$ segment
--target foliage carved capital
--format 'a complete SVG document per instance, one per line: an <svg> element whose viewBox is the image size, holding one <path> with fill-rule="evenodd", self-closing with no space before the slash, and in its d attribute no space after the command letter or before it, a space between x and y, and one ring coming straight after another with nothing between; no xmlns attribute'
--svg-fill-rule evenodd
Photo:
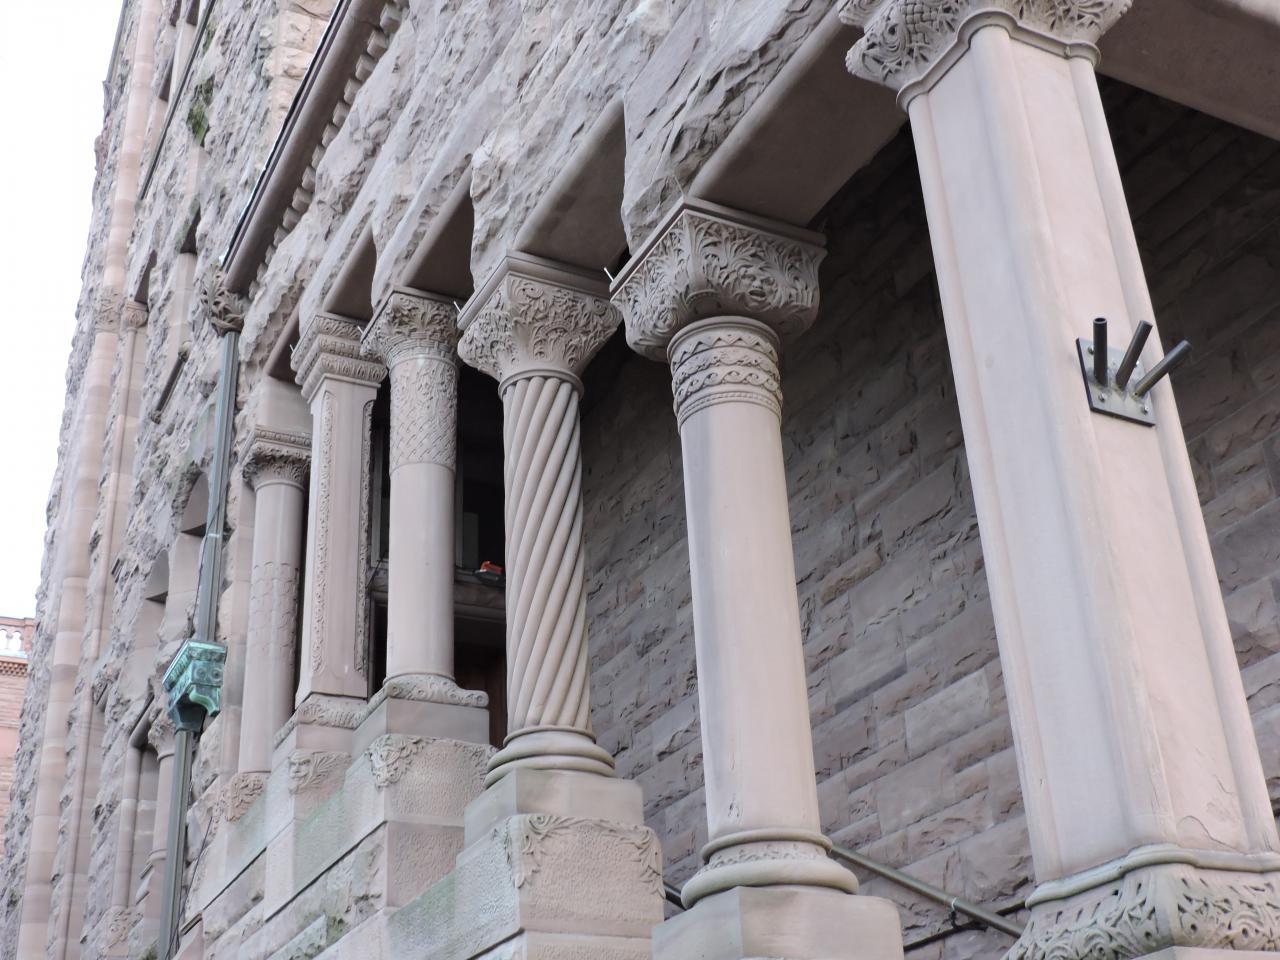
<svg viewBox="0 0 1280 960"><path fill-rule="evenodd" d="M362 336L362 353L393 367L400 358L408 356L424 356L450 363L455 361L458 336L457 309L451 301L417 291L397 288L388 295Z"/></svg>
<svg viewBox="0 0 1280 960"><path fill-rule="evenodd" d="M924 78L935 65L944 61L963 38L965 25L982 19L1001 23L1056 46L1093 45L1127 10L1132 0L846 0L839 13L843 23L863 28L863 36L849 52L846 63L852 75L900 90Z"/></svg>
<svg viewBox="0 0 1280 960"><path fill-rule="evenodd" d="M221 268L215 268L206 279L200 290L199 297L201 311L211 324L221 333L242 331L244 323L245 304L242 298L227 287L225 275Z"/></svg>
<svg viewBox="0 0 1280 960"><path fill-rule="evenodd" d="M497 268L464 313L459 352L464 362L502 382L519 375L540 373L577 378L618 326L619 317L609 300L603 278L530 257L509 255Z"/></svg>
<svg viewBox="0 0 1280 960"><path fill-rule="evenodd" d="M625 318L628 343L641 354L655 360L667 360L667 347L678 330L700 320L739 316L763 323L784 339L805 330L816 317L819 297L818 268L825 254L822 235L685 199L670 212L615 283L613 298Z"/></svg>
<svg viewBox="0 0 1280 960"><path fill-rule="evenodd" d="M387 370L382 363L361 354L361 330L355 323L337 316L322 313L314 316L309 324L304 326L292 359L293 368L305 399L309 402L327 377L375 386L384 379Z"/></svg>

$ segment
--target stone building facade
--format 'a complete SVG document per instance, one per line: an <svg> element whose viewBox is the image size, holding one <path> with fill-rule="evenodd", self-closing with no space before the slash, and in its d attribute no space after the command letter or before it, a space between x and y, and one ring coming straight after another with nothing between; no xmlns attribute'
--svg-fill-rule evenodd
<svg viewBox="0 0 1280 960"><path fill-rule="evenodd" d="M1126 957L1280 949L1280 144L1280 12L1248 0L608 0L508 3L469 0L126 0L108 76L94 205L0 880L0 957L716 959ZM953 896L999 911L1020 937L948 916ZM1146 389L1152 368L1185 337L1193 358ZM1121 354L1143 322L1156 325L1127 380ZM940 903L874 867L892 865L946 893ZM1110 364L1100 372L1097 317L1108 318ZM869 858L851 869L831 843Z"/></svg>

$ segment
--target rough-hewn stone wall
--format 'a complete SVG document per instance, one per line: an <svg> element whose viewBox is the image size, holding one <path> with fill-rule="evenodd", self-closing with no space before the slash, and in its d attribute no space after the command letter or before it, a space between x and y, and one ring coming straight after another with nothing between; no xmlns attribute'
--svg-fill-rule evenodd
<svg viewBox="0 0 1280 960"><path fill-rule="evenodd" d="M784 352L784 433L823 825L835 840L959 894L988 903L1027 893L1031 866L983 563L912 147L905 132L849 183L824 215L831 254L823 267L822 314L812 330ZM1196 362L1174 378L1274 797L1280 795L1280 335L1280 164L1276 144L1123 86L1106 86L1110 118L1166 344L1185 336L1197 345ZM611 390L589 409L584 430L595 727L605 746L618 752L620 771L645 786L648 820L662 837L670 881L680 883L694 870L705 835L679 449L665 368L633 357L624 361ZM876 879L863 889L898 901L908 941L946 925L946 911ZM919 956L997 956L1009 943L1001 934L961 933L920 949Z"/></svg>

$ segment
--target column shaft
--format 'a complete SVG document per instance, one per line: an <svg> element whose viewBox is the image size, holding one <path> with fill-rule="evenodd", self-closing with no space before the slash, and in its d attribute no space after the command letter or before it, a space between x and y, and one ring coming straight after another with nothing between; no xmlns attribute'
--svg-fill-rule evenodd
<svg viewBox="0 0 1280 960"><path fill-rule="evenodd" d="M460 348L463 359L499 380L504 409L504 450L506 517L508 741L491 763L488 785L494 783L515 766L584 771L612 777L612 758L595 744L591 733L582 528L580 417L580 373L618 322L606 299L589 290L599 282L539 261L509 260L474 298L477 308L467 316Z"/></svg>
<svg viewBox="0 0 1280 960"><path fill-rule="evenodd" d="M293 709L293 681L296 652L296 623L309 450L306 437L259 431L250 446L245 470L255 489L253 554L247 648L252 668L245 671L238 770L242 773L270 773L275 733L288 721Z"/></svg>
<svg viewBox="0 0 1280 960"><path fill-rule="evenodd" d="M359 358L359 329L347 320L319 314L304 331L293 360L312 414L312 481L310 485L300 679L295 702L300 705L314 694L365 699L369 694L366 629L371 420L378 385L385 372L383 365Z"/></svg>

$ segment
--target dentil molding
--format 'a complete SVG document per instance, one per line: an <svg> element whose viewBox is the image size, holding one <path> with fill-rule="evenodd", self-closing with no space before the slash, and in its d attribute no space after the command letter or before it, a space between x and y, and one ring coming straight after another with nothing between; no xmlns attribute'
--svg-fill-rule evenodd
<svg viewBox="0 0 1280 960"><path fill-rule="evenodd" d="M461 318L463 330L458 352L466 363L503 383L515 377L541 374L576 380L618 326L619 318L609 300L605 278L526 255L509 254L471 300Z"/></svg>
<svg viewBox="0 0 1280 960"><path fill-rule="evenodd" d="M361 330L355 323L334 315L321 313L316 315L302 329L299 342L293 354L292 365L306 401L310 402L324 379L331 378L377 386L386 375L385 365L361 354Z"/></svg>
<svg viewBox="0 0 1280 960"><path fill-rule="evenodd" d="M676 205L632 259L613 287L613 300L624 316L628 343L642 355L659 361L667 359L667 347L673 336L686 325L711 318L741 317L761 322L783 338L802 332L816 317L819 298L818 268L825 254L822 235L687 198Z"/></svg>
<svg viewBox="0 0 1280 960"><path fill-rule="evenodd" d="M863 27L863 37L851 48L845 64L853 75L900 90L913 86L937 65L949 62L958 45L965 41L965 26L986 20L1000 22L1042 45L1064 52L1076 46L1093 54L1092 46L1127 10L1132 0L847 0L840 11L840 20L849 25Z"/></svg>

